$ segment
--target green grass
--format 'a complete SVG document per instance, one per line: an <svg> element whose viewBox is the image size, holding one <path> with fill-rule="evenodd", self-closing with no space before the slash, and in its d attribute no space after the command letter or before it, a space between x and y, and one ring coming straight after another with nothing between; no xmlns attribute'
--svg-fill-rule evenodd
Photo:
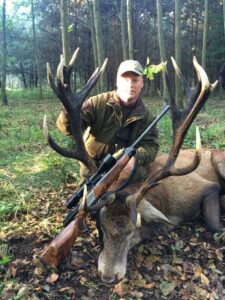
<svg viewBox="0 0 225 300"><path fill-rule="evenodd" d="M225 149L225 95L221 94L216 97L210 97L207 102L205 106L205 111L200 111L200 112L190 128L186 136L182 148L195 148L196 125L199 127L201 137L202 147L212 148ZM160 153L166 153L169 151L172 137L172 129L171 120L169 116L170 112L168 112L166 116L158 122L160 150ZM150 108L152 108L156 116L160 111L162 107L162 104L160 100L154 102L153 104L146 100L146 102Z"/></svg>
<svg viewBox="0 0 225 300"><path fill-rule="evenodd" d="M66 192L71 184L72 191L79 178L79 168L78 163L74 160L62 157L54 152L48 145L44 139L42 131L42 125L44 114L47 114L47 118L50 132L58 142L66 147L70 140L63 136L55 127L55 122L60 110L60 104L58 100L54 98L50 90L45 90L43 99L39 99L38 91L8 91L9 107L1 106L0 109L0 231L15 226L14 222L15 218L21 222L33 221L34 218L39 219L41 215L45 216L50 210L54 212L58 204L62 212L61 200L67 197ZM187 135L183 147L188 148L190 147L195 148L195 125L199 126L201 134L203 147L225 149L225 139L224 134L225 122L224 118L225 112L224 97L219 98L213 98L207 103L205 112L200 113ZM169 113L158 124L159 131L160 153L169 152L172 135ZM163 104L159 99L155 99L148 103L156 115L159 113ZM6 227L6 221L11 223Z"/></svg>
<svg viewBox="0 0 225 300"><path fill-rule="evenodd" d="M53 98L53 96L39 100L38 96L33 92L28 91L27 93L20 91L17 93L13 92L9 92L8 96L9 100L9 107L1 106L0 115L0 212L0 221L6 219L11 215L20 210L24 210L33 200L37 191L47 187L58 190L69 181L75 181L79 179L79 169L76 161L64 158L57 154L49 147L44 138L42 130L42 125L44 114L47 114L49 128L54 137L60 143L66 145L69 139L61 135L55 128L55 121L60 110L60 105L58 101Z"/></svg>

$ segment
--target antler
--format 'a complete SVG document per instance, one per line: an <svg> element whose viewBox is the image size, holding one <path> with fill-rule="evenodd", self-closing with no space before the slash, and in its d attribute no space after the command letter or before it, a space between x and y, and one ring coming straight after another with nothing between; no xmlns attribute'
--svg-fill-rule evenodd
<svg viewBox="0 0 225 300"><path fill-rule="evenodd" d="M196 88L190 88L187 83L180 71L174 59L172 58L172 62L175 70L177 74L180 78L188 96L188 102L187 106L183 111L179 111L176 105L175 100L168 83L168 75L166 72L167 83L170 96L171 106L172 123L173 133L173 143L167 160L164 166L159 170L153 174L149 176L138 191L135 196L135 202L137 206L147 191L155 185L161 180L167 177L174 175L179 176L187 174L193 171L198 165L200 161L200 154L197 146L196 153L194 159L190 165L186 167L182 168L175 168L174 165L180 150L182 144L186 134L193 121L202 107L205 103L210 93L215 87L217 84L217 80L214 84L210 84L206 73L202 67L198 63L194 56L193 61L194 67L196 71L197 77L198 82ZM133 201L134 197L130 196L128 202ZM196 144L200 143L200 136L197 140Z"/></svg>
<svg viewBox="0 0 225 300"><path fill-rule="evenodd" d="M83 134L81 129L80 120L80 114L82 105L91 89L94 87L99 77L104 70L107 63L107 58L104 62L101 69L97 68L83 88L82 90L76 93L72 91L70 82L72 73L74 69L75 64L79 49L78 47L74 53L68 65L66 67L63 56L61 56L61 60L58 66L57 71L57 86L55 83L51 71L50 66L47 62L47 72L48 82L54 92L60 100L67 112L70 122L70 130L73 137L75 141L75 149L73 150L64 149L55 142L49 133L47 126L46 117L44 118L43 125L44 133L47 140L49 144L55 151L64 156L75 159L81 162L87 166L90 171L94 171L96 167L92 158L88 154L85 147L83 139Z"/></svg>

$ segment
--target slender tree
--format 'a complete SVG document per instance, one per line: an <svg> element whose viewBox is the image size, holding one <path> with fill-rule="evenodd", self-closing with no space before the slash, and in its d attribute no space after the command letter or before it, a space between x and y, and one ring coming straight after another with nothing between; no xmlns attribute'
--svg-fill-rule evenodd
<svg viewBox="0 0 225 300"><path fill-rule="evenodd" d="M175 0L175 59L178 66L181 70L181 16L181 5L180 0ZM183 102L181 96L181 83L178 77L179 76L175 76L175 87L176 91L175 96L177 105L179 108L183 108Z"/></svg>
<svg viewBox="0 0 225 300"><path fill-rule="evenodd" d="M96 69L98 66L98 56L97 52L96 35L94 23L94 18L93 7L93 3L92 1L88 1L88 6L90 18L91 37L93 51L94 59L94 65Z"/></svg>
<svg viewBox="0 0 225 300"><path fill-rule="evenodd" d="M163 29L162 14L162 5L161 0L157 0L156 2L157 6L157 14L158 32L158 37L160 53L160 60L162 61L166 61L165 48L163 33ZM162 72L163 76L163 98L166 103L168 100L168 91L166 81L165 74L166 73Z"/></svg>
<svg viewBox="0 0 225 300"><path fill-rule="evenodd" d="M201 63L203 68L205 69L206 67L206 53L207 49L206 48L207 44L207 40L208 24L208 12L209 4L208 0L205 0L204 18L204 23L203 36L202 53L202 59Z"/></svg>
<svg viewBox="0 0 225 300"><path fill-rule="evenodd" d="M128 38L128 55L129 59L133 59L133 38L132 21L132 16L131 1L133 0L127 0L127 22Z"/></svg>
<svg viewBox="0 0 225 300"><path fill-rule="evenodd" d="M127 60L128 56L127 49L127 33L126 12L126 0L121 0L120 18L121 24L122 42L123 56L123 60Z"/></svg>
<svg viewBox="0 0 225 300"><path fill-rule="evenodd" d="M224 33L224 37L225 35L225 0L223 0L223 21Z"/></svg>
<svg viewBox="0 0 225 300"><path fill-rule="evenodd" d="M6 36L6 0L3 0L2 15L2 33L3 37L2 44L2 80L1 84L2 96L2 101L3 105L8 105L8 101L6 91L6 75L7 61Z"/></svg>
<svg viewBox="0 0 225 300"><path fill-rule="evenodd" d="M60 5L61 27L62 45L62 49L64 60L66 65L68 65L69 61L69 51L68 34L67 17L67 0L60 0Z"/></svg>
<svg viewBox="0 0 225 300"><path fill-rule="evenodd" d="M98 66L101 66L104 60L104 51L102 34L101 19L100 9L100 5L99 0L93 0L93 9L94 21L96 37L97 52L98 58ZM104 73L100 78L100 91L103 92L106 86L106 79Z"/></svg>
<svg viewBox="0 0 225 300"><path fill-rule="evenodd" d="M36 33L35 17L34 6L34 0L31 0L31 9L32 25L33 37L34 49L35 63L38 76L39 87L40 97L41 99L42 97L42 78L41 74L40 63L38 47Z"/></svg>

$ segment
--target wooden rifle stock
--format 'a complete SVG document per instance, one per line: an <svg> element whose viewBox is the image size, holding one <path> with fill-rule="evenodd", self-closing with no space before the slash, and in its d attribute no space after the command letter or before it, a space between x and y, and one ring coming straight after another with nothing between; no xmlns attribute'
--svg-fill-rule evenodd
<svg viewBox="0 0 225 300"><path fill-rule="evenodd" d="M47 265L55 269L59 266L60 262L68 255L77 237L81 235L87 228L84 221L88 212L81 208L79 208L78 213L74 219L60 232L44 250L39 257L40 261L45 265ZM126 151L113 167L95 186L90 193L87 198L87 207L92 205L105 193L112 183L116 180L120 173L127 163L132 155L136 152L134 148Z"/></svg>
<svg viewBox="0 0 225 300"><path fill-rule="evenodd" d="M83 232L87 230L86 223L85 225L84 220L86 216L86 212L83 210L81 210L73 221L69 223L69 225L62 230L52 241L44 250L39 257L40 261L45 265L47 265L55 269L59 266L60 262L69 254L71 248L75 241Z"/></svg>

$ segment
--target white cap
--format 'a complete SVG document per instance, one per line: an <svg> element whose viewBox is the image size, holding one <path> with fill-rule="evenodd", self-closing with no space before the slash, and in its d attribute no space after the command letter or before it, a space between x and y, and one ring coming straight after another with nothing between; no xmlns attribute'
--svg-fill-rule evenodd
<svg viewBox="0 0 225 300"><path fill-rule="evenodd" d="M135 73L140 76L144 75L143 74L143 69L141 65L138 61L134 60L126 60L121 63L118 69L117 76L120 76L127 72L131 72Z"/></svg>

